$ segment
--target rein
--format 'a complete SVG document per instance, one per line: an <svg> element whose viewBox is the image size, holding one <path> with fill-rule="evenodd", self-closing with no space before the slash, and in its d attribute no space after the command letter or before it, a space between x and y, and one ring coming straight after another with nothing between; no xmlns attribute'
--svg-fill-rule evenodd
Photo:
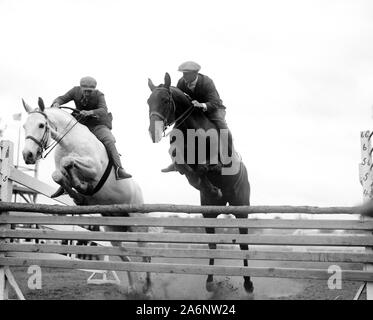
<svg viewBox="0 0 373 320"><path fill-rule="evenodd" d="M50 150L43 156L44 160L51 152L62 140L79 122L79 121L81 118L81 116L79 116L78 119L75 119L76 121L69 129L58 138L55 141L53 145L53 143L45 149L46 152L50 147ZM72 118L67 125L66 128L68 127L73 120ZM66 107L62 107L68 109L75 110L75 111L77 110L72 108Z"/></svg>

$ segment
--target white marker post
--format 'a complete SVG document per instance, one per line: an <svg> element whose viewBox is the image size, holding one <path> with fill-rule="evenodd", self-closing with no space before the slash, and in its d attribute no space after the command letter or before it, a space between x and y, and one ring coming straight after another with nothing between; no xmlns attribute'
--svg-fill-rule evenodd
<svg viewBox="0 0 373 320"><path fill-rule="evenodd" d="M370 131L361 131L361 163L359 166L359 170L360 182L363 187L363 201L365 202L373 200L373 169L372 154L373 150L371 144L371 140L373 133L370 133ZM366 282L366 288L367 300L373 300L373 282ZM373 264L365 264L364 270L369 271L373 271ZM371 247L366 247L365 252L372 252L373 248ZM372 218L365 217L361 216L361 220L373 220Z"/></svg>

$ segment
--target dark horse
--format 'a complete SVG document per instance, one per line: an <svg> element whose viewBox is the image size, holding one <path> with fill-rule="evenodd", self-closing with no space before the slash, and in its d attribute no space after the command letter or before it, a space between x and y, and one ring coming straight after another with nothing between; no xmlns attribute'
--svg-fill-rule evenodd
<svg viewBox="0 0 373 320"><path fill-rule="evenodd" d="M217 131L215 126L200 109L193 107L189 97L176 87L172 87L170 76L166 72L165 79L165 84L156 87L149 78L148 84L152 92L148 100L150 123L149 132L154 143L161 140L166 127L175 124L171 133L171 156L173 157L176 170L185 175L191 185L200 191L200 199L201 205L250 205L250 187L246 168L237 153L233 151L229 169L224 161L222 166L220 149L216 150L220 159L217 163L211 160L216 159L215 145L219 148L220 142L215 139L206 139L206 132ZM253 285L249 276L244 276L244 287L247 292L253 292ZM206 285L207 291L211 290L213 282L213 275L208 275ZM197 132L191 143L183 140L191 131ZM215 228L206 228L206 232L211 234L215 232ZM244 228L239 228L240 234L247 234L248 230ZM240 244L241 250L248 250L248 244ZM202 146L199 138L204 138L207 142ZM209 244L209 249L216 249L216 244ZM247 218L247 214L238 216L238 218ZM214 265L214 259L210 259L209 264ZM246 258L243 265L248 266ZM200 154L205 155L205 162L203 156L199 158ZM237 170L229 170L235 166Z"/></svg>

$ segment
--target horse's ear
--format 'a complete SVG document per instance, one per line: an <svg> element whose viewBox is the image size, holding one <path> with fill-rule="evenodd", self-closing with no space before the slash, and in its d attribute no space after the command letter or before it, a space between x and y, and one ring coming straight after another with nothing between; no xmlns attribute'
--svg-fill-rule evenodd
<svg viewBox="0 0 373 320"><path fill-rule="evenodd" d="M29 113L33 111L33 110L24 100L23 98L22 101L24 108L28 114Z"/></svg>
<svg viewBox="0 0 373 320"><path fill-rule="evenodd" d="M40 109L40 111L44 112L45 108L45 105L43 100L40 96L38 99L38 105Z"/></svg>
<svg viewBox="0 0 373 320"><path fill-rule="evenodd" d="M165 81L164 85L168 90L171 85L171 78L169 74L169 73L166 72L164 80L164 83Z"/></svg>
<svg viewBox="0 0 373 320"><path fill-rule="evenodd" d="M153 91L155 88L155 86L150 78L148 78L148 85L151 91Z"/></svg>

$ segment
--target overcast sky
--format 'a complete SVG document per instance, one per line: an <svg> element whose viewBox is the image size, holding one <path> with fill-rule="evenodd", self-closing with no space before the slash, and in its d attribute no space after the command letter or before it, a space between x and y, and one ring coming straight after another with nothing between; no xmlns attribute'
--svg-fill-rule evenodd
<svg viewBox="0 0 373 320"><path fill-rule="evenodd" d="M125 168L141 184L146 203L174 203L199 204L199 193L187 183L184 177L174 173L163 174L159 170L170 163L167 139L157 145L151 143L148 133L148 107L146 102L150 92L147 86L148 76L157 84L163 82L164 73L169 72L174 86L181 75L177 70L178 65L187 60L195 60L202 66L201 73L212 77L227 109L227 120L233 134L235 143L247 167L252 190L252 204L321 205L356 205L362 200L362 189L359 183L358 166L360 159L360 131L372 128L373 82L373 2L356 0L303 1L299 0L224 1L194 0L123 1L105 0L42 1L0 0L0 107L2 120L8 124L5 137L16 140L19 122L11 121L11 114L22 111L21 97L34 107L40 95L48 106L55 98L79 83L81 76L91 75L98 80L98 89L104 92L109 109L114 115L114 131ZM52 159L46 159L41 164L40 178L51 184Z"/></svg>

